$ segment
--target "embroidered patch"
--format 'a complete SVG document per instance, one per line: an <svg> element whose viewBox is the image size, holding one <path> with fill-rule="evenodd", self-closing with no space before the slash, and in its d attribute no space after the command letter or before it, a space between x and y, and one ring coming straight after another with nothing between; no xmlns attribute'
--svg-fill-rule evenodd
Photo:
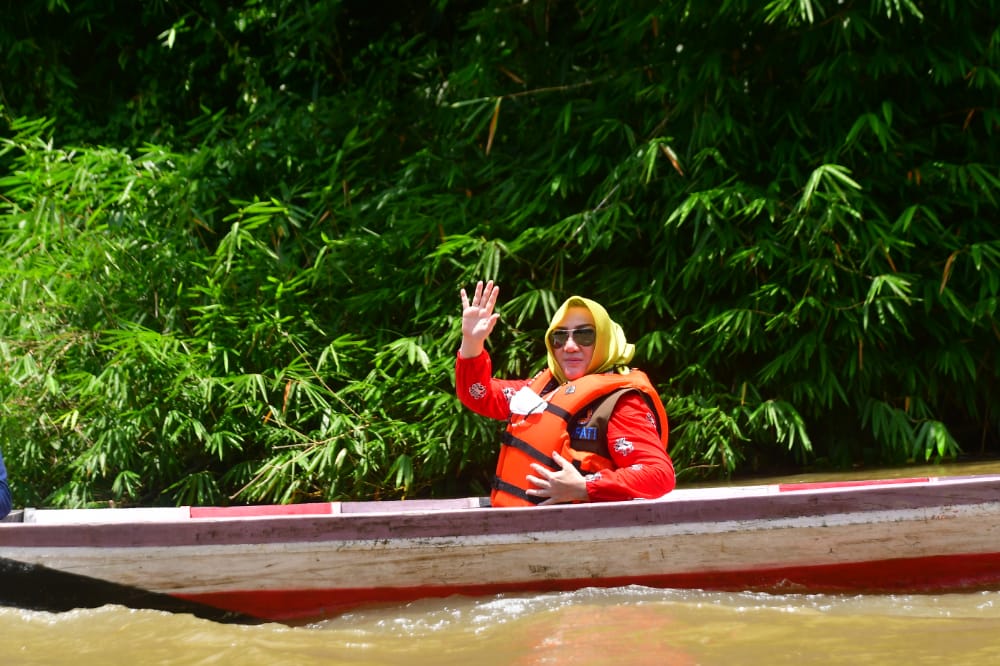
<svg viewBox="0 0 1000 666"><path fill-rule="evenodd" d="M590 426L578 426L573 429L572 438L579 440L596 441L598 438L598 431L596 427Z"/></svg>
<svg viewBox="0 0 1000 666"><path fill-rule="evenodd" d="M585 481L589 483L590 482L598 481L602 478L600 472L596 472L585 476Z"/></svg>
<svg viewBox="0 0 1000 666"><path fill-rule="evenodd" d="M481 383L475 383L470 386L468 390L469 394L473 399L478 400L482 399L486 394L486 390L485 386Z"/></svg>
<svg viewBox="0 0 1000 666"><path fill-rule="evenodd" d="M618 438L614 443L614 449L616 453L625 456L629 455L634 451L634 446L632 442L626 438Z"/></svg>

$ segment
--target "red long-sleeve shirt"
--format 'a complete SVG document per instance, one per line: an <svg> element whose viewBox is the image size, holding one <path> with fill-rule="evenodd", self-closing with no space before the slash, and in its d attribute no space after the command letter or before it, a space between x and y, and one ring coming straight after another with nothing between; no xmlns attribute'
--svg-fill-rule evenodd
<svg viewBox="0 0 1000 666"><path fill-rule="evenodd" d="M673 464L657 433L654 416L643 398L635 393L628 393L618 401L607 425L608 448L615 468L586 476L589 501L605 501L660 497L674 489L675 479ZM499 420L507 420L511 414L509 403L511 397L521 388L529 384L530 380L503 380L493 378L491 357L485 351L475 358L464 358L458 353L456 363L456 391L461 403L477 414Z"/></svg>

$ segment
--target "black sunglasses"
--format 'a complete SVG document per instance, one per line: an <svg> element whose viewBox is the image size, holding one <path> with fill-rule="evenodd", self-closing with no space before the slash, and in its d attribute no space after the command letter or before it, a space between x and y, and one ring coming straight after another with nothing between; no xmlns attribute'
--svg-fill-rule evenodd
<svg viewBox="0 0 1000 666"><path fill-rule="evenodd" d="M549 336L549 340L553 349L562 349L571 337L578 346L583 347L589 347L594 345L596 341L596 330L592 327L584 327L575 329L558 329L551 332Z"/></svg>

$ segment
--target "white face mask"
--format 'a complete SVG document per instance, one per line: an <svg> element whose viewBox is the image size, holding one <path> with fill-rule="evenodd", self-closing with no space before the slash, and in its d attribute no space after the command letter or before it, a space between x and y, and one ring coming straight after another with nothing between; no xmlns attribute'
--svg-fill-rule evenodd
<svg viewBox="0 0 1000 666"><path fill-rule="evenodd" d="M512 396L509 406L512 413L518 415L528 415L538 413L545 411L547 404L543 398L526 386Z"/></svg>

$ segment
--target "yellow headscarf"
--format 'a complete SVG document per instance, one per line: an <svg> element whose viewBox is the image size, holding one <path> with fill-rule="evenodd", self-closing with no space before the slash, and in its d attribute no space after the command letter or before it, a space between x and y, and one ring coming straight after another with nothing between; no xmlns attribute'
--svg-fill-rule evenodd
<svg viewBox="0 0 1000 666"><path fill-rule="evenodd" d="M555 314L545 335L545 341L549 368L559 382L564 384L567 380L553 353L549 337L552 331L561 325L569 309L575 307L584 307L590 312L595 321L596 337L594 352L587 374L604 372L617 367L622 374L626 374L629 370L627 366L634 356L635 348L633 344L627 342L623 329L611 319L603 306L592 300L578 296L571 296L560 307Z"/></svg>

